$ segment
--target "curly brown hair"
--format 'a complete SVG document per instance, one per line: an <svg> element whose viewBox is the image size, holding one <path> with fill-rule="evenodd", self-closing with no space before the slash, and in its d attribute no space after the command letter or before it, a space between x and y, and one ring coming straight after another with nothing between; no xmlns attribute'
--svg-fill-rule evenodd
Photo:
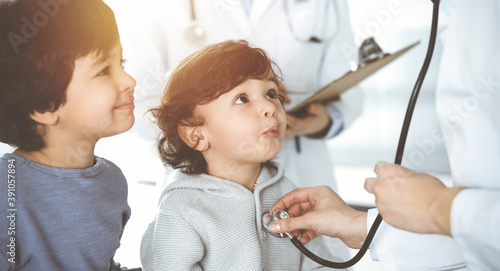
<svg viewBox="0 0 500 271"><path fill-rule="evenodd" d="M25 151L35 151L45 147L43 126L32 119L30 115L36 111L41 113L55 111L66 102L66 90L72 78L75 60L93 53L102 56L106 56L119 39L118 31L113 11L101 0L77 0L55 1L15 0L17 1L0 1L0 141ZM46 20L42 23L35 20L38 15L45 15Z"/></svg>
<svg viewBox="0 0 500 271"><path fill-rule="evenodd" d="M150 110L155 118L156 122L162 133L158 142L159 153L163 162L175 168L180 168L188 174L197 174L206 173L207 164L202 153L188 146L183 140L179 132L179 125L198 126L203 125L203 118L195 113L196 105L204 105L216 99L249 79L266 79L270 74L272 79L279 87L281 80L281 71L264 50L251 46L246 40L230 40L208 46L192 54L183 60L172 73L165 88L161 101L161 105Z"/></svg>

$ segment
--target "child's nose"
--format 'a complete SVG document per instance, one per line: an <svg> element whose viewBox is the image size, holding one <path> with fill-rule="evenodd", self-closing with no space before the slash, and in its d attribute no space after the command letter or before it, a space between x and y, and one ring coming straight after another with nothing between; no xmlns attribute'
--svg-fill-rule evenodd
<svg viewBox="0 0 500 271"><path fill-rule="evenodd" d="M134 89L136 85L136 81L134 78L124 71L123 72L122 76L120 79L120 89L122 89L124 91L134 91Z"/></svg>
<svg viewBox="0 0 500 271"><path fill-rule="evenodd" d="M261 110L261 115L266 118L268 117L272 117L276 116L277 113L276 106L274 103L266 99L262 101Z"/></svg>

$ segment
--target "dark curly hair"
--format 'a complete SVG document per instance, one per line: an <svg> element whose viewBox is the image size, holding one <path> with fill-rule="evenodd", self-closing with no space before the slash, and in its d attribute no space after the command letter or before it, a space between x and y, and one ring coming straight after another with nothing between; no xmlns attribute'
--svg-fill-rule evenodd
<svg viewBox="0 0 500 271"><path fill-rule="evenodd" d="M235 41L229 40L224 42L208 46L197 52L192 54L182 61L173 72L168 81L163 94L160 107L150 109L163 135L159 138L158 147L162 161L174 168L180 168L188 174L195 174L206 173L207 164L202 153L189 147L182 139L179 133L179 125L198 126L203 125L203 119L195 113L196 106L207 104L249 79L264 79L271 75L272 80L279 86L281 79L281 72L275 63L270 58L264 50L251 46L247 41L241 40Z"/></svg>
<svg viewBox="0 0 500 271"><path fill-rule="evenodd" d="M19 148L25 151L35 151L44 147L44 131L43 126L35 122L30 116L33 112L53 112L66 102L66 89L72 78L75 60L93 53L102 56L106 55L119 39L118 31L113 12L102 0L76 0L54 1L28 0L15 0L11 1L0 1L0 141Z"/></svg>

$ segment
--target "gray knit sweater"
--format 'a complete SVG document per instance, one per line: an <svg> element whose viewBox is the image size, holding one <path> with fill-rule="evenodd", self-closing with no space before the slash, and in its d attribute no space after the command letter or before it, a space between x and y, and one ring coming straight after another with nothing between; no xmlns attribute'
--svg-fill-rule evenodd
<svg viewBox="0 0 500 271"><path fill-rule="evenodd" d="M263 167L255 185L254 194L238 183L204 174L198 175L187 175L176 169L169 177L171 183L163 190L157 214L149 226L143 237L141 247L141 260L145 270L288 270L316 270L322 267L301 254L287 238L277 238L264 231L261 225L261 213L268 212L278 199L297 187L283 176L283 168L275 164L270 163ZM316 238L307 245L310 250L329 260L341 261L341 259L332 256L324 244L322 238Z"/></svg>

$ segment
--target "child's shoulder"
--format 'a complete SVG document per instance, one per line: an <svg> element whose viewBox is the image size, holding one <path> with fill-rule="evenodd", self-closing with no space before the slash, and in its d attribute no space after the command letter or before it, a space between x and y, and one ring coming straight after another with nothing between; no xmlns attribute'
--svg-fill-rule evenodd
<svg viewBox="0 0 500 271"><path fill-rule="evenodd" d="M9 163L11 164L15 162L19 164L20 163L25 163L27 160L24 158L13 153L4 153L4 154L0 156L0 164L4 164Z"/></svg>
<svg viewBox="0 0 500 271"><path fill-rule="evenodd" d="M215 201L221 203L234 201L235 198L242 198L251 195L245 188L231 181L222 179L205 174L187 174L178 169L170 173L167 180L167 184L161 192L159 206L162 209L167 209L172 210L186 207L190 209L193 205L196 209L204 205L211 204Z"/></svg>
<svg viewBox="0 0 500 271"><path fill-rule="evenodd" d="M76 179L89 177L93 179L103 175L107 177L123 177L124 179L123 173L117 165L110 161L104 158L96 156L94 165L88 168L82 169L75 169L63 168L45 165L32 161L14 153L5 153L0 158L0 173L5 171L10 172L20 177L24 180L31 179L41 180L47 178L57 177L58 179L63 178L69 178Z"/></svg>
<svg viewBox="0 0 500 271"><path fill-rule="evenodd" d="M96 165L104 167L105 169L118 171L123 174L121 168L119 167L113 162L102 157L96 156L95 157L95 162L94 166L96 166Z"/></svg>
<svg viewBox="0 0 500 271"><path fill-rule="evenodd" d="M160 198L160 207L166 205L171 205L175 203L174 205L178 206L183 203L189 205L193 201L193 197L199 198L204 190L201 185L196 183L200 178L199 175L193 175L187 174L178 169L176 169L169 174L167 180L167 184L162 190ZM169 206L170 209L173 206Z"/></svg>
<svg viewBox="0 0 500 271"><path fill-rule="evenodd" d="M3 177L11 175L14 178L21 174L27 169L28 169L30 161L24 158L13 153L4 153L0 158L0 172L7 172L8 174L9 175L3 174L1 174L6 176L1 176ZM36 177L32 174L28 174L27 176L23 176L23 180L26 177L30 178L34 178Z"/></svg>

